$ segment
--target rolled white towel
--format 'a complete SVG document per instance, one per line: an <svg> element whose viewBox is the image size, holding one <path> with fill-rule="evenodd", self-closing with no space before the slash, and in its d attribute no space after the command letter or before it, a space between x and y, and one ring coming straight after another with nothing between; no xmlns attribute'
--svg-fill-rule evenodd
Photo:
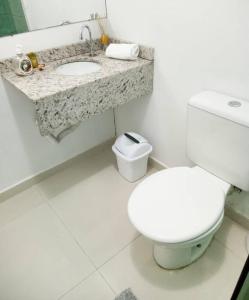
<svg viewBox="0 0 249 300"><path fill-rule="evenodd" d="M106 52L106 56L112 58L120 59L125 60L136 60L139 54L139 46L136 44L111 44L107 47Z"/></svg>

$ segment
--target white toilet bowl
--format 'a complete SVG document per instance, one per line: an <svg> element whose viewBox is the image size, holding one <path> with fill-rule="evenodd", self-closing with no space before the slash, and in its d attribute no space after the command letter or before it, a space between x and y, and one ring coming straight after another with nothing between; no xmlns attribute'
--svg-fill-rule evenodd
<svg viewBox="0 0 249 300"><path fill-rule="evenodd" d="M171 269L181 268L191 263L201 256L205 251L210 243L215 233L223 222L225 199L231 185L198 167L193 168L181 167L179 168L173 168L161 171L147 178L135 189L130 198L128 206L128 212L130 220L137 230L147 237L154 241L154 257L157 263L164 268Z"/></svg>
<svg viewBox="0 0 249 300"><path fill-rule="evenodd" d="M154 241L154 256L157 263L162 267L172 269L183 267L191 263L203 254L222 222L224 214L225 199L231 185L249 192L249 102L224 95L211 91L206 91L192 97L189 101L187 107L188 114L187 123L187 142L186 153L191 161L199 167L191 168L184 167L173 168L159 172L147 178L135 189L130 198L128 206L129 217L134 226L145 236Z"/></svg>

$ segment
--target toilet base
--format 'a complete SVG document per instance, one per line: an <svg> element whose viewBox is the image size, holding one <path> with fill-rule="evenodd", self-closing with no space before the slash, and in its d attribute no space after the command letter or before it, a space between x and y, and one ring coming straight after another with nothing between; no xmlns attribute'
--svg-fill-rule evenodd
<svg viewBox="0 0 249 300"><path fill-rule="evenodd" d="M184 267L192 263L200 257L205 251L209 245L213 237L213 236L208 237L210 238L206 238L202 241L199 241L198 243L190 247L172 248L167 247L169 246L165 246L162 244L157 244L157 242L154 246L154 258L157 264L163 268L168 269L176 269Z"/></svg>
<svg viewBox="0 0 249 300"><path fill-rule="evenodd" d="M206 250L211 242L215 234L220 227L222 223L224 215L224 211L222 215L216 224L207 232L201 236L193 240L182 243L176 244L170 244L155 242L154 247L154 258L157 264L163 268L168 269L176 269L184 267L192 263L196 260L202 255L203 255Z"/></svg>

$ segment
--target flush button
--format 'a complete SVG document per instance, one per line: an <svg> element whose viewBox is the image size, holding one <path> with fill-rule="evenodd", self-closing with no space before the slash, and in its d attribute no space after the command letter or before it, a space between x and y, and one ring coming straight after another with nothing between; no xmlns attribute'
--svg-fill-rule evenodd
<svg viewBox="0 0 249 300"><path fill-rule="evenodd" d="M233 108L240 107L241 107L242 103L241 105L241 102L237 101L231 101L227 103L229 104L228 105L231 107L235 107Z"/></svg>

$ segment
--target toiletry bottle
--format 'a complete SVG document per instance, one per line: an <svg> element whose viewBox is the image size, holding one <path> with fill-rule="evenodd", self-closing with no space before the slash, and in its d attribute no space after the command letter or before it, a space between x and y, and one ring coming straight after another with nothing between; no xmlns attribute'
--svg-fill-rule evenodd
<svg viewBox="0 0 249 300"><path fill-rule="evenodd" d="M109 36L105 34L102 34L100 39L100 43L103 45L104 51L109 44L110 42Z"/></svg>
<svg viewBox="0 0 249 300"><path fill-rule="evenodd" d="M105 27L103 21L98 15L99 14L95 14L95 18L93 19L97 20L101 33L100 42L103 47L104 51L105 50L107 46L108 46L110 42L110 38L109 37L105 32Z"/></svg>
<svg viewBox="0 0 249 300"><path fill-rule="evenodd" d="M37 68L39 63L38 62L37 55L33 52L29 52L31 53L27 53L28 58L31 60L32 66L33 68Z"/></svg>
<svg viewBox="0 0 249 300"><path fill-rule="evenodd" d="M29 75L33 73L33 69L31 61L23 52L23 48L22 45L17 45L16 50L16 56L14 64L14 70L16 74L21 76L25 76Z"/></svg>

